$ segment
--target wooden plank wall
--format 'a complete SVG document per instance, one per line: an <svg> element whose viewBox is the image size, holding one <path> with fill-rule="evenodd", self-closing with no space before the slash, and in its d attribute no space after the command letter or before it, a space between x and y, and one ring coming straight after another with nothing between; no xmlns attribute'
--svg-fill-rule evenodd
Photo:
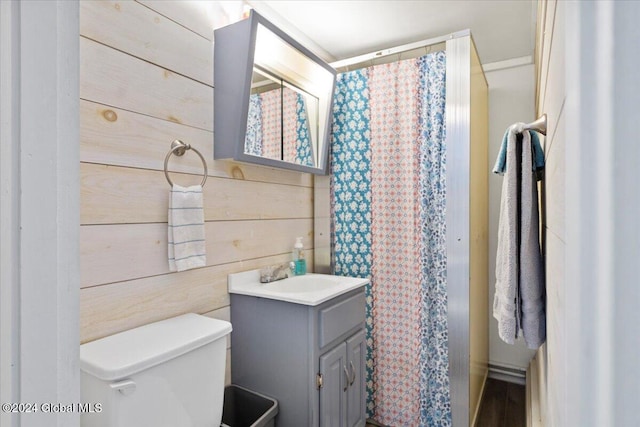
<svg viewBox="0 0 640 427"><path fill-rule="evenodd" d="M566 400L567 385L563 383L566 357L565 316L565 253L566 249L565 236L565 119L564 108L566 96L565 81L565 3L561 1L545 0L539 2L536 59L537 78L536 107L538 115L548 113L548 131L544 142L545 162L545 179L542 186L542 237L545 260L547 299L547 342L539 349L535 359L537 373L540 410L539 415L543 425L568 425L563 419L563 404Z"/></svg>
<svg viewBox="0 0 640 427"><path fill-rule="evenodd" d="M312 176L306 174L225 161L213 161L213 23L229 20L214 2L168 1L80 1L80 19L81 261L81 342L86 342L151 322L189 312L194 312L225 319L229 318L228 274L287 261L296 236L303 236L309 263L313 258L313 199ZM208 159L209 177L204 190L208 266L186 272L169 273L167 259L167 210L169 186L163 172L163 163L172 140L178 138L192 144ZM172 180L184 186L201 182L202 164L193 152L182 157L171 156L170 167Z"/></svg>

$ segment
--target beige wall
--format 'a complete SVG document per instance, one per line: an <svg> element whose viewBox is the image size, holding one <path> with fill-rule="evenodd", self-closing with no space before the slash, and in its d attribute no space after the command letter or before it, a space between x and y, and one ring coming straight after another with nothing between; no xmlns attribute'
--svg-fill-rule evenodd
<svg viewBox="0 0 640 427"><path fill-rule="evenodd" d="M552 426L563 419L562 415L566 385L563 381L566 368L563 364L569 359L566 354L564 333L566 321L565 316L565 221L565 119L564 108L566 96L565 83L565 39L564 16L565 4L561 1L545 1L539 3L539 18L536 51L537 98L536 103L538 114L548 113L548 130L544 145L546 169L541 196L542 202L542 236L546 270L547 306L547 342L537 352L535 362L538 368L539 412L543 425Z"/></svg>
<svg viewBox="0 0 640 427"><path fill-rule="evenodd" d="M213 161L213 21L222 22L226 19L222 10L208 2L132 1L81 1L80 28L81 250L81 342L86 342L147 323L188 312L194 312L229 319L228 274L288 260L296 236L303 236L310 263L313 258L313 184L311 175L224 161ZM204 190L207 250L207 267L169 274L166 251L168 186L162 171L164 158L172 140L177 138L192 144L208 159L209 177ZM188 152L182 159L172 155L170 166L172 180L183 185L197 184L201 179L202 166L196 154Z"/></svg>
<svg viewBox="0 0 640 427"><path fill-rule="evenodd" d="M516 122L532 122L535 118L535 68L533 64L504 68L485 72L489 85L489 155L487 169L492 170L501 145L502 138L507 127ZM513 346L501 340L498 334L497 322L492 314L493 300L495 292L495 267L500 206L503 177L497 174L489 173L489 305L490 353L489 363L494 366L513 368L524 371L536 351L528 349L521 335ZM505 61L504 65L510 65L509 61Z"/></svg>

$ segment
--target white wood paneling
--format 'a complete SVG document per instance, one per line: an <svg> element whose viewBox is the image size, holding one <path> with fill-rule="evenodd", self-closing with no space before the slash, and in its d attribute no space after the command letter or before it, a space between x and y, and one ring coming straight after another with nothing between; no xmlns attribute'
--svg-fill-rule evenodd
<svg viewBox="0 0 640 427"><path fill-rule="evenodd" d="M539 63L538 69L539 73L536 77L537 83L536 106L537 110L541 109L543 105L544 97L547 92L547 86L549 74L549 64L553 39L555 17L557 0L543 0L544 5L542 10L545 14L538 19L543 19L544 23L542 24L543 34L538 37L539 42L541 42L538 59Z"/></svg>
<svg viewBox="0 0 640 427"><path fill-rule="evenodd" d="M545 203L545 213L543 220L545 226L559 238L562 244L564 240L565 232L565 136L565 124L564 115L561 114L557 119L555 136L552 143L548 145L546 156L544 189Z"/></svg>
<svg viewBox="0 0 640 427"><path fill-rule="evenodd" d="M82 17L80 32L84 37L94 40L182 75L192 78L213 87L213 71L212 42L167 18L134 1L80 1ZM153 38L148 37L153 34Z"/></svg>
<svg viewBox="0 0 640 427"><path fill-rule="evenodd" d="M541 18L546 15L546 7L547 3L544 1L538 1L537 5L535 47L534 51L535 81L535 94L534 103L536 111L538 110L538 94L540 91L540 74L541 76L540 68L542 63L541 59L545 28L545 19Z"/></svg>
<svg viewBox="0 0 640 427"><path fill-rule="evenodd" d="M526 372L526 423L527 427L543 427L540 404L539 375L538 365L536 357L534 357Z"/></svg>
<svg viewBox="0 0 640 427"><path fill-rule="evenodd" d="M565 3L561 1L556 3L553 19L554 26L547 31L552 31L553 38L549 45L549 50L548 54L549 58L546 81L544 88L545 92L540 105L540 112L548 114L548 129L545 147L545 155L549 152L553 143L559 122L562 108L566 98L565 83L565 33L562 29L565 18Z"/></svg>
<svg viewBox="0 0 640 427"><path fill-rule="evenodd" d="M83 224L97 224L167 222L167 212L170 187L163 172L103 165L83 164L81 168L82 196L81 220ZM206 221L221 220L275 219L294 218L313 218L311 201L313 190L308 187L278 185L266 183L213 177L208 179L203 189L204 211ZM171 173L172 182L182 185L195 185L201 182L203 176Z"/></svg>
<svg viewBox="0 0 640 427"><path fill-rule="evenodd" d="M173 274L134 280L105 286L99 286L82 289L80 294L81 302L81 340L85 342L141 325L188 312L204 313L229 304L225 272L230 268L214 266Z"/></svg>
<svg viewBox="0 0 640 427"><path fill-rule="evenodd" d="M547 364L539 369L542 374L539 380L545 380L550 387L540 387L546 394L542 400L545 410L544 414L551 419L559 419L563 407L562 403L564 399L566 384L561 380L563 372L566 372L566 352L565 315L566 311L565 300L565 255L566 245L551 230L547 229L546 234L547 247L546 256L547 294L548 303L546 316L547 322L547 340L545 348L546 356L540 354L541 360L547 360Z"/></svg>
<svg viewBox="0 0 640 427"><path fill-rule="evenodd" d="M81 125L80 129L81 147L81 161L158 170L162 170L164 159L174 139L180 139L196 148L207 159L213 159L213 132L179 124L89 101L81 100L80 105ZM173 158L169 165L170 170L197 174L202 172L202 165L198 156L184 156L180 158ZM210 175L216 175L216 171L209 170Z"/></svg>
<svg viewBox="0 0 640 427"><path fill-rule="evenodd" d="M88 225L81 228L81 285L85 287L169 273L167 257L167 225L163 223L143 224ZM295 219L291 220L248 221L224 221L206 222L205 226L207 261L207 265L214 265L261 257L267 255L290 253L296 236L303 236L304 247L310 248L313 234L312 219Z"/></svg>
<svg viewBox="0 0 640 427"><path fill-rule="evenodd" d="M213 88L129 55L123 52L82 37L80 41L80 71L82 77L80 83L80 98L100 103L207 130L213 131Z"/></svg>
<svg viewBox="0 0 640 427"><path fill-rule="evenodd" d="M640 327L638 265L640 258L640 228L638 218L640 210L640 193L638 189L637 162L640 157L640 147L637 143L638 104L640 100L640 88L635 70L640 66L640 52L637 48L640 32L637 22L640 11L640 3L632 1L611 2L567 2L567 24L566 66L567 70L566 141L566 270L566 371L560 375L566 386L566 394L560 397L565 404L561 413L564 418L554 419L556 425L572 425L625 426L637 424L640 381L637 356L640 352Z"/></svg>
<svg viewBox="0 0 640 427"><path fill-rule="evenodd" d="M99 286L82 289L80 293L81 303L81 342L87 342L128 329L188 312L203 313L225 320L230 320L219 314L228 312L229 300L227 289L227 275L268 265L286 262L290 259L289 254L285 254L220 265L122 282L106 286Z"/></svg>
<svg viewBox="0 0 640 427"><path fill-rule="evenodd" d="M229 24L229 18L220 5L215 4L221 2L194 0L136 0L141 4L167 17L184 26L194 32L209 40L213 40L213 30L219 26Z"/></svg>
<svg viewBox="0 0 640 427"><path fill-rule="evenodd" d="M240 13L215 2L183 1L106 1L83 3L81 8L80 67L81 216L80 245L81 292L81 341L85 342L158 320L188 312L206 313L224 317L229 310L226 274L288 261L295 237L302 236L309 255L313 255L313 181L309 174L225 161L213 161L213 55L212 38L214 25L231 22ZM204 189L208 267L179 273L168 273L166 242L168 187L163 171L164 160L173 139L184 140L202 153L206 160L210 176ZM172 156L168 165L173 181L185 185L201 181L202 165L198 156L188 152L184 157Z"/></svg>
<svg viewBox="0 0 640 427"><path fill-rule="evenodd" d="M189 143L201 153L207 161L209 176L215 176L246 180L287 184L311 187L312 177L308 174L266 167L261 167L228 161L213 161L213 132L179 124L145 115L89 101L81 100L80 104L81 124L80 130L81 162L97 163L147 169L162 170L165 156L170 148L171 141L177 138ZM187 155L182 157L172 156L168 166L170 171L198 174L202 174L202 164L197 156Z"/></svg>
<svg viewBox="0 0 640 427"><path fill-rule="evenodd" d="M544 12L541 26L545 33L538 35L539 64L537 102L537 114L547 113L548 119L548 132L544 140L545 160L545 177L542 187L543 210L541 217L543 225L542 238L544 243L547 298L546 314L547 330L547 341L539 350L532 364L537 374L535 387L539 392L539 415L544 425L568 425L563 415L566 392L565 376L567 351L565 343L567 338L565 332L566 317L565 296L565 256L567 248L565 242L565 145L566 131L564 110L566 101L565 62L565 1L547 1L541 8Z"/></svg>

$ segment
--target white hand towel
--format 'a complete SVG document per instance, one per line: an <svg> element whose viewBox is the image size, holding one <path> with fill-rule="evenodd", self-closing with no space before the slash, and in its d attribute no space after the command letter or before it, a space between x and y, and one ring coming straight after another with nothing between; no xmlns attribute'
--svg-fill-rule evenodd
<svg viewBox="0 0 640 427"><path fill-rule="evenodd" d="M202 187L200 185L185 187L174 184L170 192L168 216L168 257L170 271L181 271L206 266L206 254Z"/></svg>

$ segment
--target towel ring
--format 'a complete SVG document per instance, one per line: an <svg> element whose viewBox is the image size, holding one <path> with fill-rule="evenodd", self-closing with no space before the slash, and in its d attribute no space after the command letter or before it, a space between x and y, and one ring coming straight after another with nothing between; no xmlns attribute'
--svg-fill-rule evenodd
<svg viewBox="0 0 640 427"><path fill-rule="evenodd" d="M170 179L167 168L169 159L173 153L178 156L182 156L187 150L191 150L197 154L200 158L202 162L204 171L202 181L200 185L204 188L208 175L208 171L206 162L204 158L200 152L196 149L180 140L176 139L171 143L171 150L167 154L164 161L164 173L167 180L170 186L173 186L173 182Z"/></svg>

